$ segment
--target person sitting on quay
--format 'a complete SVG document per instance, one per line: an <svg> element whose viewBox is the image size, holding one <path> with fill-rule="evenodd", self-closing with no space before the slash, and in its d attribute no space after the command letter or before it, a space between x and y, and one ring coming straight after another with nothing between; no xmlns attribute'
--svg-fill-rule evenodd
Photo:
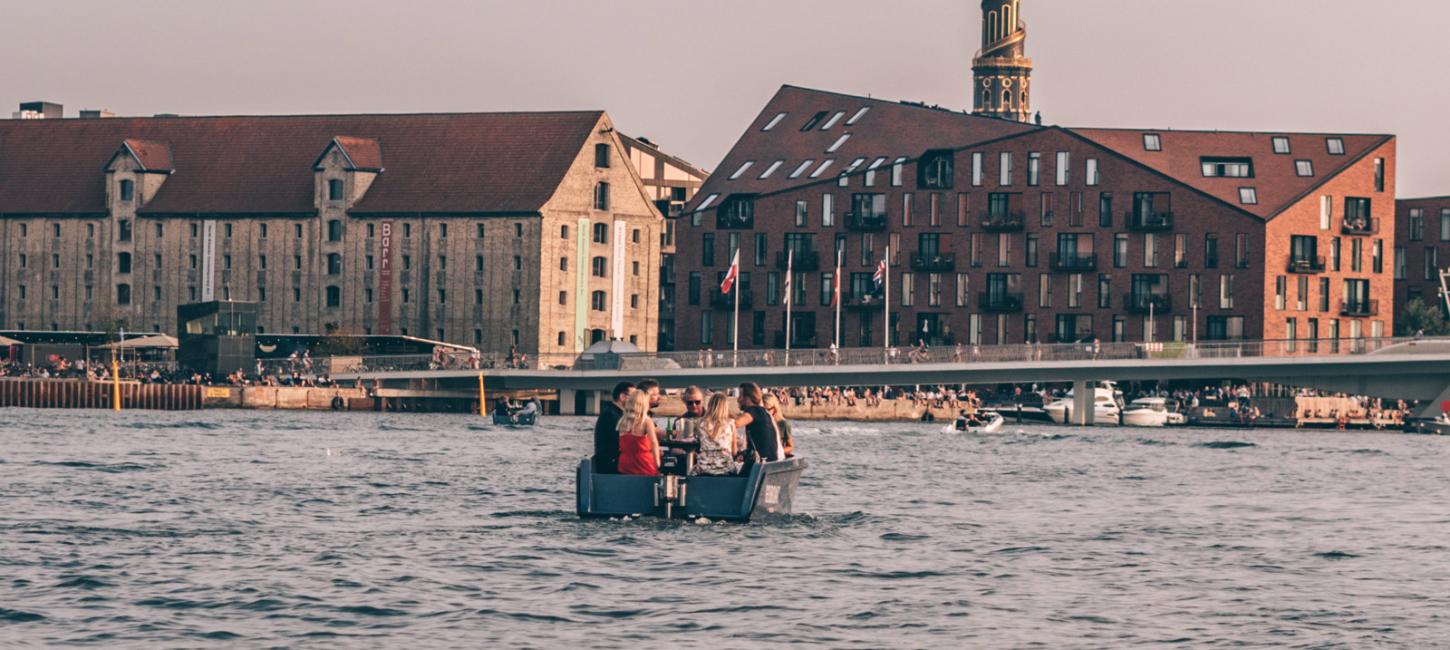
<svg viewBox="0 0 1450 650"><path fill-rule="evenodd" d="M593 457L594 473L613 474L618 473L617 467L620 451L619 444L618 425L623 413L623 408L627 401L635 390L634 384L627 382L621 382L614 387L611 396L611 401L601 405L600 412L594 428L594 452Z"/></svg>
<svg viewBox="0 0 1450 650"><path fill-rule="evenodd" d="M640 476L659 476L662 452L656 427L649 415L649 394L642 391L636 391L629 397L617 426L619 451L617 468L620 474Z"/></svg>
<svg viewBox="0 0 1450 650"><path fill-rule="evenodd" d="M700 448L691 470L691 476L728 476L737 474L740 470L740 465L736 458L739 453L735 423L731 417L729 399L724 393L716 393L710 397L708 406L698 420L696 427Z"/></svg>

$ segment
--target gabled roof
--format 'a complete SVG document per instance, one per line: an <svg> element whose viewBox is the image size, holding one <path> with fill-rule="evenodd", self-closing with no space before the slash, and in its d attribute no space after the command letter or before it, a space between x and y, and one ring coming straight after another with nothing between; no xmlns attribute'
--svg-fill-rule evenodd
<svg viewBox="0 0 1450 650"><path fill-rule="evenodd" d="M859 172L881 158L890 163L902 158L914 158L931 149L953 148L1035 130L1034 126L1012 121L963 113L918 104L888 101L784 85L755 119L686 209L693 210L718 206L721 200L733 194L766 194L839 176L860 159Z"/></svg>
<svg viewBox="0 0 1450 650"><path fill-rule="evenodd" d="M151 172L169 172L175 169L169 144L162 142L132 139L126 139L123 144L123 148L136 158L143 170Z"/></svg>
<svg viewBox="0 0 1450 650"><path fill-rule="evenodd" d="M356 214L525 214L538 212L552 196L604 114L600 111L579 112L376 115L113 118L101 120L0 120L0 214L106 214L104 178L100 171L123 142L165 143L174 172L141 214L296 214L315 214L313 164L320 152L337 140L359 168L381 163L381 144L374 148L366 142L387 143L387 167L352 211ZM148 145L136 155L148 169L163 162L159 150Z"/></svg>
<svg viewBox="0 0 1450 650"><path fill-rule="evenodd" d="M1269 219L1286 209L1342 170L1393 138L1387 135L1278 133L1119 129L1071 128L1073 132L1221 201L1264 219ZM1204 158L1246 159L1252 163L1253 178L1205 177L1202 168ZM1249 206L1240 202L1239 188L1255 188L1259 203ZM1147 151L1144 138L1147 134L1158 135L1162 151ZM1289 154L1275 154L1273 138L1288 138ZM1310 161L1313 176L1298 176L1297 161ZM1344 146L1344 154L1330 154L1329 139L1340 139Z"/></svg>
<svg viewBox="0 0 1450 650"><path fill-rule="evenodd" d="M380 173L384 170L382 163L381 143L376 139L345 136L338 136L333 139L314 163L314 169L319 169L324 158L335 148L341 152L347 163L345 168L349 171L360 171Z"/></svg>

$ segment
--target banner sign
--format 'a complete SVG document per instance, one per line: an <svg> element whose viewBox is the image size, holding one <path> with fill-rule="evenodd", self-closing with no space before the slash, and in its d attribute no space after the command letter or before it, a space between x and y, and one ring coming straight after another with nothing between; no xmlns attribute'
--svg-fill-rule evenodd
<svg viewBox="0 0 1450 650"><path fill-rule="evenodd" d="M209 302L215 300L215 285L214 281L215 269L216 241L216 230L217 222L213 220L208 220L203 223L202 277L201 302Z"/></svg>
<svg viewBox="0 0 1450 650"><path fill-rule="evenodd" d="M379 266L377 331L378 335L391 335L391 324L393 271L391 259L393 243L393 221L384 221L381 225L381 236L379 242Z"/></svg>

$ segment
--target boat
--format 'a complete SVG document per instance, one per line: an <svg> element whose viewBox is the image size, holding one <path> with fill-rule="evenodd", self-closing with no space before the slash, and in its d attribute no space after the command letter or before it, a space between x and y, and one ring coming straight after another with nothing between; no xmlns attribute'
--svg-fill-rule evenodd
<svg viewBox="0 0 1450 650"><path fill-rule="evenodd" d="M492 415L493 424L497 426L526 427L531 427L537 424L538 420L538 412L526 413L522 412L511 415L495 410Z"/></svg>
<svg viewBox="0 0 1450 650"><path fill-rule="evenodd" d="M807 463L798 456L780 461L754 464L742 476L680 476L672 474L654 477L595 473L592 459L583 459L578 466L576 494L578 515L582 518L612 518L646 516L664 519L698 519L714 521L748 522L756 518L791 514L796 488Z"/></svg>
<svg viewBox="0 0 1450 650"><path fill-rule="evenodd" d="M1119 405L1120 395L1112 382L1098 382L1095 388L1094 403L1095 407L1094 418L1094 425L1119 425L1121 409ZM1050 403L1043 409L1051 419L1053 423L1061 425L1070 423L1071 413L1075 399L1074 392L1070 390L1065 398Z"/></svg>
<svg viewBox="0 0 1450 650"><path fill-rule="evenodd" d="M1423 419L1407 421L1405 427L1408 432L1413 433L1433 435L1450 435L1450 414L1444 414L1434 419Z"/></svg>
<svg viewBox="0 0 1450 650"><path fill-rule="evenodd" d="M1121 411L1121 422L1123 426L1138 427L1158 427L1186 425L1187 417L1178 411L1178 402L1174 400L1158 397L1149 397L1135 400Z"/></svg>
<svg viewBox="0 0 1450 650"><path fill-rule="evenodd" d="M967 426L965 422L959 419L955 424L945 427L944 432L951 433L991 434L1000 431L1007 420L1000 413L983 411L978 413L986 418L986 422L978 426Z"/></svg>

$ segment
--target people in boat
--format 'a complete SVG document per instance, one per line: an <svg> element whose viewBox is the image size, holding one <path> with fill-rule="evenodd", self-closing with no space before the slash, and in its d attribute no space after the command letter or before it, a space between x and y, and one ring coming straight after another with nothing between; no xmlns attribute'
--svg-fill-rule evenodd
<svg viewBox="0 0 1450 650"><path fill-rule="evenodd" d="M698 439L697 430L706 411L704 392L698 387L692 386L685 389L681 395L685 410L683 414L671 422L668 428L668 439L676 441L686 441Z"/></svg>
<svg viewBox="0 0 1450 650"><path fill-rule="evenodd" d="M516 413L512 416L515 423L524 422L537 417L540 411L540 404L536 398L529 401Z"/></svg>
<svg viewBox="0 0 1450 650"><path fill-rule="evenodd" d="M649 414L649 396L647 392L636 391L629 397L617 426L619 451L618 470L620 474L642 476L658 476L660 472L661 448L656 428Z"/></svg>
<svg viewBox="0 0 1450 650"><path fill-rule="evenodd" d="M627 401L635 390L635 386L629 382L619 382L612 391L610 402L602 405L594 429L594 446L593 465L595 473L606 474L618 473L617 467L620 453L618 425L623 414L623 408Z"/></svg>
<svg viewBox="0 0 1450 650"><path fill-rule="evenodd" d="M662 400L662 396L659 381L647 378L640 381L636 386L636 390L648 395L648 400L649 408L651 415L658 408Z"/></svg>
<svg viewBox="0 0 1450 650"><path fill-rule="evenodd" d="M747 444L746 451L746 461L750 460L748 452L754 452L762 462L770 462L782 460L781 447L779 433L773 419L763 406L764 397L761 388L752 381L740 385L737 400L741 413L735 419L735 426L745 431Z"/></svg>
<svg viewBox="0 0 1450 650"><path fill-rule="evenodd" d="M769 393L764 396L763 407L770 414L780 436L781 450L784 457L793 456L795 447L789 421L785 418L780 400L774 393Z"/></svg>
<svg viewBox="0 0 1450 650"><path fill-rule="evenodd" d="M701 444L691 471L691 475L724 476L737 474L741 467L736 458L740 447L737 442L735 422L731 416L729 399L724 393L718 393L711 396L708 406L697 420L697 438Z"/></svg>

